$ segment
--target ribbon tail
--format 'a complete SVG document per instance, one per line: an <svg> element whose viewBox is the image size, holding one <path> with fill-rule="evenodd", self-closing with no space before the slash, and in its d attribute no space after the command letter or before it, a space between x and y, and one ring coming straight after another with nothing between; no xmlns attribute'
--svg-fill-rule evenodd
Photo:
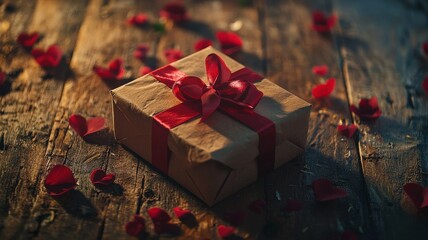
<svg viewBox="0 0 428 240"><path fill-rule="evenodd" d="M182 103L178 105L168 109L153 116L152 129L152 164L159 170L164 174L168 174L169 161L171 153L168 144L168 136L171 129L196 117L200 115L200 107L195 104Z"/></svg>

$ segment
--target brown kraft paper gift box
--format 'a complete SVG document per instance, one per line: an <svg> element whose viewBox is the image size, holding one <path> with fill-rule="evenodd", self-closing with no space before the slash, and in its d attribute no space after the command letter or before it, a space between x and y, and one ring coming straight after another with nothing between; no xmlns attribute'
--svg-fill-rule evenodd
<svg viewBox="0 0 428 240"><path fill-rule="evenodd" d="M258 150L258 134L241 123L217 110L202 123L199 116L170 130L168 137L168 146L171 152L169 161L168 176L190 191L208 205L212 205L229 196L251 183L256 181L258 176L257 162ZM152 163L152 123L154 115L181 103L173 94L171 89L150 75L146 75L113 90L112 89L114 131L117 141L139 155L148 162ZM258 90L263 91L263 96L254 111L274 122L276 130L275 169L299 155L304 151L308 127L308 123L311 105L303 100L266 79L254 83ZM191 76L198 76L207 84L205 69L205 59L209 54L214 53L221 57L233 73L244 66L211 47L207 48L175 62L170 65Z"/></svg>

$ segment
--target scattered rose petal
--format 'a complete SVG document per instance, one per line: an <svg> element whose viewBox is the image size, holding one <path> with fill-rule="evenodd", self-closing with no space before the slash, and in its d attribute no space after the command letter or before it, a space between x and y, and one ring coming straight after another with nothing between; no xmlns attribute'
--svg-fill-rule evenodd
<svg viewBox="0 0 428 240"><path fill-rule="evenodd" d="M220 44L222 52L228 55L231 55L240 51L241 51L243 44L242 40L239 35L233 32L224 31L220 31L216 33L216 36Z"/></svg>
<svg viewBox="0 0 428 240"><path fill-rule="evenodd" d="M73 174L71 170L67 166L61 165L55 165L50 171L46 177L44 184L47 191L49 195L54 196L59 196L73 189L77 186L77 180L75 179Z"/></svg>
<svg viewBox="0 0 428 240"><path fill-rule="evenodd" d="M187 218L194 215L192 213L190 210L181 208L180 207L177 207L173 208L173 209L175 216L181 220Z"/></svg>
<svg viewBox="0 0 428 240"><path fill-rule="evenodd" d="M160 11L160 16L164 18L168 19L174 22L178 23L186 21L189 18L185 7L182 3L176 2L170 2L165 5Z"/></svg>
<svg viewBox="0 0 428 240"><path fill-rule="evenodd" d="M329 32L335 25L337 21L337 16L333 14L331 16L327 17L323 12L319 11L314 11L312 14L312 29L318 32Z"/></svg>
<svg viewBox="0 0 428 240"><path fill-rule="evenodd" d="M341 240L358 240L359 238L358 234L357 234L354 232L350 230L347 230L343 232L341 236Z"/></svg>
<svg viewBox="0 0 428 240"><path fill-rule="evenodd" d="M183 57L183 54L181 50L175 49L168 49L164 51L164 55L168 62L169 63L175 62Z"/></svg>
<svg viewBox="0 0 428 240"><path fill-rule="evenodd" d="M171 218L167 212L161 208L157 207L153 207L147 210L147 211L149 215L153 222L160 222L165 223L170 221L171 219Z"/></svg>
<svg viewBox="0 0 428 240"><path fill-rule="evenodd" d="M58 45L54 45L50 45L46 51L45 51L41 49L33 49L31 53L34 58L39 65L44 68L52 68L56 67L60 64L62 57L62 52Z"/></svg>
<svg viewBox="0 0 428 240"><path fill-rule="evenodd" d="M147 66L142 66L141 68L140 66L139 72L140 76L143 76L151 72L152 72L152 68L151 68Z"/></svg>
<svg viewBox="0 0 428 240"><path fill-rule="evenodd" d="M117 80L115 81L122 80L125 73L125 70L123 66L123 61L121 58L117 58L110 62L107 68L106 68L96 65L93 67L93 71L103 80L106 81Z"/></svg>
<svg viewBox="0 0 428 240"><path fill-rule="evenodd" d="M6 81L6 73L0 70L0 87L2 87L2 86Z"/></svg>
<svg viewBox="0 0 428 240"><path fill-rule="evenodd" d="M146 230L145 225L145 221L143 217L139 215L134 215L133 220L129 222L125 225L125 229L127 234L134 237L140 237L145 231Z"/></svg>
<svg viewBox="0 0 428 240"><path fill-rule="evenodd" d="M338 132L342 135L348 138L350 138L354 135L358 128L355 124L345 125L347 124L341 124L343 125L338 125L337 128Z"/></svg>
<svg viewBox="0 0 428 240"><path fill-rule="evenodd" d="M74 114L70 116L69 121L69 125L82 137L86 136L93 133L97 132L105 128L105 118L99 117L97 117L86 119L80 115L76 114Z"/></svg>
<svg viewBox="0 0 428 240"><path fill-rule="evenodd" d="M149 46L145 44L142 44L138 45L133 54L135 58L136 58L142 61L145 59L149 50Z"/></svg>
<svg viewBox="0 0 428 240"><path fill-rule="evenodd" d="M154 232L160 235L176 236L180 234L181 232L179 225L171 223L163 222L154 222Z"/></svg>
<svg viewBox="0 0 428 240"><path fill-rule="evenodd" d="M404 191L413 203L419 210L428 206L428 188L426 188L417 183L408 183L403 186Z"/></svg>
<svg viewBox="0 0 428 240"><path fill-rule="evenodd" d="M369 99L364 98L360 100L358 109L355 105L351 105L350 110L354 113L360 117L360 119L367 120L374 120L380 117L382 112L381 111L378 104L377 97L373 97Z"/></svg>
<svg viewBox="0 0 428 240"><path fill-rule="evenodd" d="M422 50L426 57L427 56L428 58L428 42L424 42L423 44L422 42Z"/></svg>
<svg viewBox="0 0 428 240"><path fill-rule="evenodd" d="M217 228L218 232L220 236L220 237L225 238L230 237L235 234L236 229L234 227L222 225L219 225Z"/></svg>
<svg viewBox="0 0 428 240"><path fill-rule="evenodd" d="M115 180L115 174L113 173L106 174L106 173L104 170L100 169L94 169L91 173L90 175L90 179L93 185L98 186L105 186L113 184Z"/></svg>
<svg viewBox="0 0 428 240"><path fill-rule="evenodd" d="M288 199L284 208L284 211L288 212L292 212L299 211L303 209L303 203L301 201L292 199Z"/></svg>
<svg viewBox="0 0 428 240"><path fill-rule="evenodd" d="M143 13L139 13L137 14L132 16L127 19L127 23L134 26L141 27L145 26L148 23L149 19L147 15Z"/></svg>
<svg viewBox="0 0 428 240"><path fill-rule="evenodd" d="M24 33L20 33L17 38L17 42L24 48L27 49L31 49L34 45L39 39L40 37L39 33L36 32L32 33L28 33L22 32Z"/></svg>
<svg viewBox="0 0 428 240"><path fill-rule="evenodd" d="M328 97L334 90L336 83L336 79L334 78L330 78L323 84L319 84L315 86L312 90L312 94L315 99L319 99Z"/></svg>
<svg viewBox="0 0 428 240"><path fill-rule="evenodd" d="M209 46L212 46L212 41L208 39L201 39L197 41L194 46L194 50L197 51L201 50Z"/></svg>
<svg viewBox="0 0 428 240"><path fill-rule="evenodd" d="M422 83L422 87L427 95L428 95L428 76L426 77L425 77Z"/></svg>
<svg viewBox="0 0 428 240"><path fill-rule="evenodd" d="M265 201L261 199L257 199L257 200L252 201L249 206L249 209L253 212L259 214L261 214L266 207L266 203Z"/></svg>
<svg viewBox="0 0 428 240"><path fill-rule="evenodd" d="M236 210L238 211L228 212L224 214L223 219L228 222L232 225L234 226L238 226L244 222L246 216L246 212L241 210Z"/></svg>
<svg viewBox="0 0 428 240"><path fill-rule="evenodd" d="M331 181L327 179L317 179L312 182L313 192L314 190L315 199L318 201L328 201L346 197L348 194L345 190L333 186Z"/></svg>
<svg viewBox="0 0 428 240"><path fill-rule="evenodd" d="M328 73L328 69L329 70L327 65L315 65L317 66L313 66L312 69L313 74L320 76L324 76Z"/></svg>

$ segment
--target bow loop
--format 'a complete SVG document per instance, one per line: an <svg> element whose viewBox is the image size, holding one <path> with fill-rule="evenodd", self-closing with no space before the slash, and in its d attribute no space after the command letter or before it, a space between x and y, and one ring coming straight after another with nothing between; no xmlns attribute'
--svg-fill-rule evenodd
<svg viewBox="0 0 428 240"><path fill-rule="evenodd" d="M232 73L231 72L224 62L218 55L214 54L211 54L207 56L205 61L207 77L210 84L211 85L215 88L216 88L230 81Z"/></svg>
<svg viewBox="0 0 428 240"><path fill-rule="evenodd" d="M255 85L249 82L241 80L235 80L230 82L224 87L218 90L219 95L223 97L221 98L235 104L246 107L252 109L256 106L262 97L263 93L257 89Z"/></svg>
<svg viewBox="0 0 428 240"><path fill-rule="evenodd" d="M172 88L172 90L175 96L179 99L184 102L191 100L199 100L204 92L206 87L205 83L199 78L194 76L186 76L182 78L181 78L175 82Z"/></svg>

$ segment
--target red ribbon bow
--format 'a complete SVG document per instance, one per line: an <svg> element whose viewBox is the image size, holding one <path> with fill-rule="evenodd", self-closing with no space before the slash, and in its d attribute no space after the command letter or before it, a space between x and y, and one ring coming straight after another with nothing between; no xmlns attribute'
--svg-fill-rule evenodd
<svg viewBox="0 0 428 240"><path fill-rule="evenodd" d="M263 175L274 168L275 154L275 134L276 136L275 124L269 119L257 113L253 110L259 102L263 95L263 93L257 89L253 83L264 78L246 67L232 73L221 58L215 54L211 54L206 57L205 64L209 87L199 77L189 76L172 66L168 65L151 72L150 75L171 88L175 96L183 102L153 116L152 135L152 164L164 173L168 174L168 169L170 153L167 142L169 133L169 130L198 116L202 115L202 120L206 119L215 111L219 109L224 113L247 126L259 134L259 152L258 163L259 175Z"/></svg>
<svg viewBox="0 0 428 240"><path fill-rule="evenodd" d="M219 107L221 103L228 104L232 104L238 107L243 107L251 109L254 109L264 94L257 89L253 83L240 79L233 79L232 74L230 70L219 56L215 54L210 54L205 61L206 70L209 86L206 86L204 82L199 77L193 76L185 76L176 81L172 86L172 90L175 96L183 102L192 101L201 101L202 113L202 121L207 118Z"/></svg>

